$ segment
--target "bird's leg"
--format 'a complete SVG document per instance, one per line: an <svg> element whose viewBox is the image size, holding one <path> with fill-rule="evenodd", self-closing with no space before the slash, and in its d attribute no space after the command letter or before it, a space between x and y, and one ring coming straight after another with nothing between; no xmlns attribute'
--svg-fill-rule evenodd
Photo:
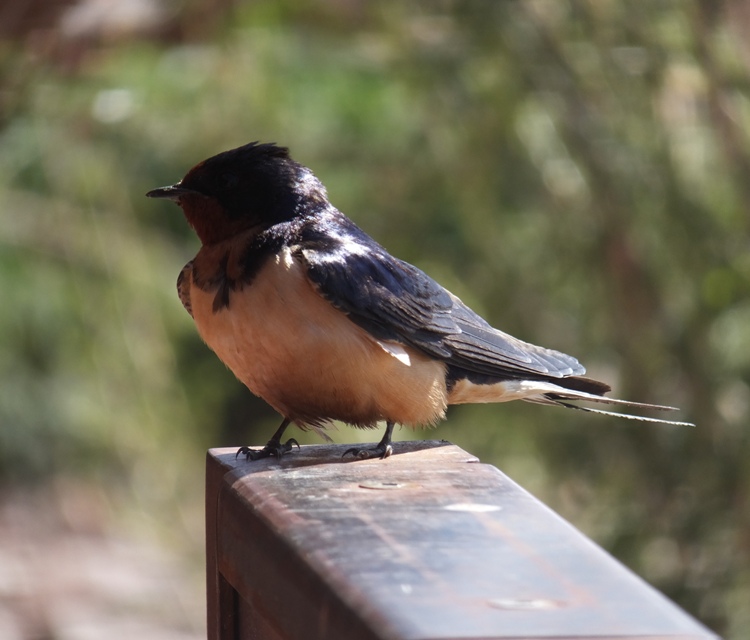
<svg viewBox="0 0 750 640"><path fill-rule="evenodd" d="M280 459L284 454L291 451L293 445L299 446L298 442L292 438L288 439L285 443L281 444L281 438L285 430L290 423L290 420L285 418L282 422L280 426L262 450L251 449L246 446L240 447L236 453L236 457L243 453L246 457L246 460L257 460L269 457L274 456Z"/></svg>
<svg viewBox="0 0 750 640"><path fill-rule="evenodd" d="M350 448L343 454L342 458L351 453L354 457L362 460L376 458L384 459L388 457L392 454L391 438L395 423L391 421L387 421L386 429L383 437L379 443L374 448Z"/></svg>

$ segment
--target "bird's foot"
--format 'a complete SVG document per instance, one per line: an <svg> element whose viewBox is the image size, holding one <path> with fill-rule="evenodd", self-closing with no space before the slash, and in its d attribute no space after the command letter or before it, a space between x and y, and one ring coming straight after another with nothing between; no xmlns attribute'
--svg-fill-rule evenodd
<svg viewBox="0 0 750 640"><path fill-rule="evenodd" d="M377 458L384 459L390 456L393 451L391 444L382 442L374 447L368 448L363 448L353 447L344 452L342 458L346 457L348 454L352 454L356 458L362 460Z"/></svg>
<svg viewBox="0 0 750 640"><path fill-rule="evenodd" d="M351 453L357 459L364 460L376 458L384 459L390 456L393 451L391 444L392 434L394 427L394 422L388 420L386 429L382 439L375 447L365 448L354 447L349 449L343 454L342 459Z"/></svg>
<svg viewBox="0 0 750 640"><path fill-rule="evenodd" d="M291 451L295 444L299 450L299 444L295 439L291 438L282 444L279 439L271 439L262 449L258 450L243 446L239 448L236 454L236 459L240 454L245 455L247 461L253 461L269 457L277 457L279 460L285 454Z"/></svg>

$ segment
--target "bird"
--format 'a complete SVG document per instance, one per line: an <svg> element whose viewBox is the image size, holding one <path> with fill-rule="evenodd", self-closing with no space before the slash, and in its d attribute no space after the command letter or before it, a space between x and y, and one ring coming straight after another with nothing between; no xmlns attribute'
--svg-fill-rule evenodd
<svg viewBox="0 0 750 640"><path fill-rule="evenodd" d="M178 183L149 191L145 196L175 201L200 240L201 248L180 272L176 286L181 302L194 321L201 338L247 388L283 416L281 424L263 448L240 447L236 453L252 460L282 456L299 446L294 438L281 442L290 423L330 440L324 430L335 420L360 428L373 428L385 421L385 434L376 446L351 447L343 454L357 459L386 458L393 453L392 440L394 425L431 426L444 419L448 405L520 400L657 423L694 426L690 423L616 412L573 403L583 401L648 410L672 410L676 408L609 398L610 384L584 376L585 368L572 356L523 341L495 328L420 269L397 258L330 203L326 189L310 169L293 160L287 147L255 141L210 157L191 168Z"/></svg>

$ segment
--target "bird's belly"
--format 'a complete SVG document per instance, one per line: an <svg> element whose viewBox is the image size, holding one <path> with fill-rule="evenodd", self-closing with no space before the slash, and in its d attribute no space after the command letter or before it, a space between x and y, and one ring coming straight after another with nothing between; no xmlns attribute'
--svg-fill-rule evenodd
<svg viewBox="0 0 750 640"><path fill-rule="evenodd" d="M213 312L215 292L202 290L193 285L190 294L194 316L200 335L216 354L252 392L261 397L283 415L303 425L336 419L362 426L373 426L378 420L389 420L407 425L431 424L443 417L447 402L445 366L408 347L380 343L322 298L307 279L303 268L287 249L268 261L249 286L231 292L228 307Z"/></svg>

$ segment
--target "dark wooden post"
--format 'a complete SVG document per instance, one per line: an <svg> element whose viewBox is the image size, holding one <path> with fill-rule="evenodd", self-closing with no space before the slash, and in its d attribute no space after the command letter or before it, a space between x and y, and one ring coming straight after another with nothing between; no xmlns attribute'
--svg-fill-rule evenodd
<svg viewBox="0 0 750 640"><path fill-rule="evenodd" d="M248 463L234 458L235 448L208 452L206 501L209 640L421 639L574 638L708 639L716 637L566 522L499 471L447 442L396 443L396 454L384 461L340 461L346 445L305 446L282 458Z"/></svg>

